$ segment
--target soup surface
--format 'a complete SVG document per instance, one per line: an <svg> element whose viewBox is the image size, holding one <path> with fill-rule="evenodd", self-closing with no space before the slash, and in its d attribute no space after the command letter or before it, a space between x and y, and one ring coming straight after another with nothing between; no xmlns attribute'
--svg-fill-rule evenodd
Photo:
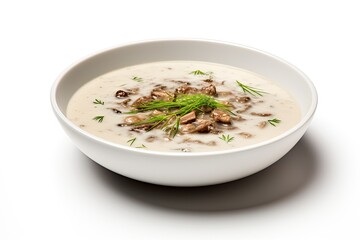
<svg viewBox="0 0 360 240"><path fill-rule="evenodd" d="M224 65L206 62L188 61L164 61L130 66L107 73L92 80L79 89L70 100L67 109L67 117L75 124L84 130L96 136L117 144L149 150L175 152L186 152L217 151L244 147L270 139L284 132L299 122L301 114L299 107L291 95L271 81L257 74L246 70Z"/></svg>

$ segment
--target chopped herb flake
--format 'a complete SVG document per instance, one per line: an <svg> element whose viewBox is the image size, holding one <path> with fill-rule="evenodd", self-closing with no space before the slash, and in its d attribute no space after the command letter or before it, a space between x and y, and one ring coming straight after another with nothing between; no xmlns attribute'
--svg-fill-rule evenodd
<svg viewBox="0 0 360 240"><path fill-rule="evenodd" d="M278 124L282 121L279 119L275 118L267 121L273 126L277 126L275 125Z"/></svg>
<svg viewBox="0 0 360 240"><path fill-rule="evenodd" d="M103 121L104 117L105 116L97 116L92 119L95 120L99 122L100 123Z"/></svg>

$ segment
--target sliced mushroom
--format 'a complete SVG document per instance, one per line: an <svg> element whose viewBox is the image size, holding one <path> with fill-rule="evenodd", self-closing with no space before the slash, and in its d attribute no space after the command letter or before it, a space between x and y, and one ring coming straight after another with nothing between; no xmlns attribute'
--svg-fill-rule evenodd
<svg viewBox="0 0 360 240"><path fill-rule="evenodd" d="M122 106L126 108L128 105L128 104L131 100L132 99L127 99L123 101L118 103L117 104Z"/></svg>
<svg viewBox="0 0 360 240"><path fill-rule="evenodd" d="M240 115L235 115L237 116L232 116L232 120L239 121L243 121L247 120Z"/></svg>
<svg viewBox="0 0 360 240"><path fill-rule="evenodd" d="M135 123L141 122L143 119L138 116L129 116L124 119L124 123L128 125L131 125Z"/></svg>
<svg viewBox="0 0 360 240"><path fill-rule="evenodd" d="M138 86L137 88L125 89L127 90L129 94L138 94L139 90Z"/></svg>
<svg viewBox="0 0 360 240"><path fill-rule="evenodd" d="M243 132L239 133L239 135L245 138L251 138L252 136L252 134L246 132Z"/></svg>
<svg viewBox="0 0 360 240"><path fill-rule="evenodd" d="M145 96L141 97L135 100L135 102L130 106L137 107L147 102L149 102L153 100L154 99L150 96Z"/></svg>
<svg viewBox="0 0 360 240"><path fill-rule="evenodd" d="M247 96L243 96L245 97L235 97L235 101L239 103L247 103L247 102L251 101L251 98Z"/></svg>
<svg viewBox="0 0 360 240"><path fill-rule="evenodd" d="M130 131L140 132L144 131L148 131L153 125L151 124L140 124L142 125L137 125L131 128Z"/></svg>
<svg viewBox="0 0 360 240"><path fill-rule="evenodd" d="M261 121L258 125L259 128L263 128L267 125L267 121Z"/></svg>
<svg viewBox="0 0 360 240"><path fill-rule="evenodd" d="M158 137L153 135L150 136L145 139L147 142L153 142L158 139Z"/></svg>
<svg viewBox="0 0 360 240"><path fill-rule="evenodd" d="M234 94L230 91L217 91L217 95L220 97L224 97L233 95Z"/></svg>
<svg viewBox="0 0 360 240"><path fill-rule="evenodd" d="M111 109L114 113L118 114L122 113L121 110L120 110L116 108L108 108Z"/></svg>
<svg viewBox="0 0 360 240"><path fill-rule="evenodd" d="M169 80L172 82L181 84L186 85L191 85L191 83L186 81L180 80Z"/></svg>
<svg viewBox="0 0 360 240"><path fill-rule="evenodd" d="M273 115L270 113L263 113L251 112L251 115L263 117L267 117Z"/></svg>
<svg viewBox="0 0 360 240"><path fill-rule="evenodd" d="M185 133L194 133L196 132L201 133L205 133L210 132L211 129L213 129L213 122L209 120L202 119L198 119L198 120L192 123L184 125L181 129L182 132Z"/></svg>
<svg viewBox="0 0 360 240"><path fill-rule="evenodd" d="M150 115L151 116L157 116L163 114L163 112L158 110L154 110Z"/></svg>
<svg viewBox="0 0 360 240"><path fill-rule="evenodd" d="M199 119L198 121L194 122L195 126L196 126L195 131L201 133L205 133L210 132L210 131L213 127L212 128L213 123L212 121L203 119Z"/></svg>
<svg viewBox="0 0 360 240"><path fill-rule="evenodd" d="M208 83L212 83L213 81L213 79L204 79L206 80L201 80Z"/></svg>
<svg viewBox="0 0 360 240"><path fill-rule="evenodd" d="M190 124L183 125L181 128L181 132L184 133L192 133L196 132L196 126L194 124L190 123Z"/></svg>
<svg viewBox="0 0 360 240"><path fill-rule="evenodd" d="M196 139L186 138L181 142L184 143L192 143L205 144L203 141Z"/></svg>
<svg viewBox="0 0 360 240"><path fill-rule="evenodd" d="M196 115L195 111L193 111L185 115L180 118L180 124L184 124L192 122L196 120Z"/></svg>
<svg viewBox="0 0 360 240"><path fill-rule="evenodd" d="M214 109L212 107L206 106L202 106L199 108L201 112L202 111L204 113L209 113Z"/></svg>
<svg viewBox="0 0 360 240"><path fill-rule="evenodd" d="M194 94L199 92L199 89L192 87L191 87L187 85L183 85L181 86L177 88L176 87L175 94Z"/></svg>
<svg viewBox="0 0 360 240"><path fill-rule="evenodd" d="M227 124L231 123L231 117L229 113L224 111L220 109L216 109L212 111L211 116L216 122L226 123Z"/></svg>
<svg viewBox="0 0 360 240"><path fill-rule="evenodd" d="M238 128L239 127L228 124L218 123L217 122L216 127L218 131L223 130L229 131L230 130L237 130Z"/></svg>
<svg viewBox="0 0 360 240"><path fill-rule="evenodd" d="M252 107L252 105L248 104L244 104L242 107L242 108L236 110L236 113L242 113L246 111Z"/></svg>
<svg viewBox="0 0 360 240"><path fill-rule="evenodd" d="M215 146L217 143L214 141L204 142L200 140L188 138L186 138L181 142L184 143L194 143L206 145L211 146Z"/></svg>
<svg viewBox="0 0 360 240"><path fill-rule="evenodd" d="M156 88L152 90L151 94L152 98L156 99L160 99L165 101L169 101L174 97L173 94L167 91L162 88Z"/></svg>
<svg viewBox="0 0 360 240"><path fill-rule="evenodd" d="M214 85L210 84L209 86L204 87L199 91L203 94L211 96L215 96L217 94L216 87Z"/></svg>
<svg viewBox="0 0 360 240"><path fill-rule="evenodd" d="M219 101L220 103L226 105L226 106L234 108L235 106L229 101Z"/></svg>
<svg viewBox="0 0 360 240"><path fill-rule="evenodd" d="M115 97L118 98L124 98L129 96L129 93L123 90L119 90L115 93Z"/></svg>

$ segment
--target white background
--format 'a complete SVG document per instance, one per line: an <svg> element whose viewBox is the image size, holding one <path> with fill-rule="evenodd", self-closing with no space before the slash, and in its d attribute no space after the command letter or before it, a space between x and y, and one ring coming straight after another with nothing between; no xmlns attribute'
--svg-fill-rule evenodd
<svg viewBox="0 0 360 240"><path fill-rule="evenodd" d="M241 239L359 239L360 204L359 109L358 93L360 64L359 9L353 1L183 1L45 1L33 0L29 1L1 1L0 6L0 110L1 136L0 181L0 239ZM304 137L289 154L269 168L253 176L227 184L201 188L170 188L141 183L122 177L100 167L78 151L61 129L52 112L49 99L51 85L58 75L72 63L98 50L137 40L177 37L214 39L248 45L274 54L297 66L313 80L319 95L319 106L311 126Z"/></svg>

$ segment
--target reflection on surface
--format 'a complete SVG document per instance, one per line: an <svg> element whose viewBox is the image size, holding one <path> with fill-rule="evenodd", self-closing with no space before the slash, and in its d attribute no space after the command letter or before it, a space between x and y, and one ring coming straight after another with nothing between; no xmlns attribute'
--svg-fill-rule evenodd
<svg viewBox="0 0 360 240"><path fill-rule="evenodd" d="M248 177L228 183L210 186L186 188L160 186L137 181L121 176L106 169L100 166L88 159L87 163L91 164L91 170L96 178L118 194L125 195L145 204L149 204L164 208L170 208L175 210L192 211L224 211L237 210L265 205L273 202L282 200L298 192L310 183L316 174L317 168L317 159L314 147L310 138L305 135L291 151L276 163L264 170L258 173Z"/></svg>

